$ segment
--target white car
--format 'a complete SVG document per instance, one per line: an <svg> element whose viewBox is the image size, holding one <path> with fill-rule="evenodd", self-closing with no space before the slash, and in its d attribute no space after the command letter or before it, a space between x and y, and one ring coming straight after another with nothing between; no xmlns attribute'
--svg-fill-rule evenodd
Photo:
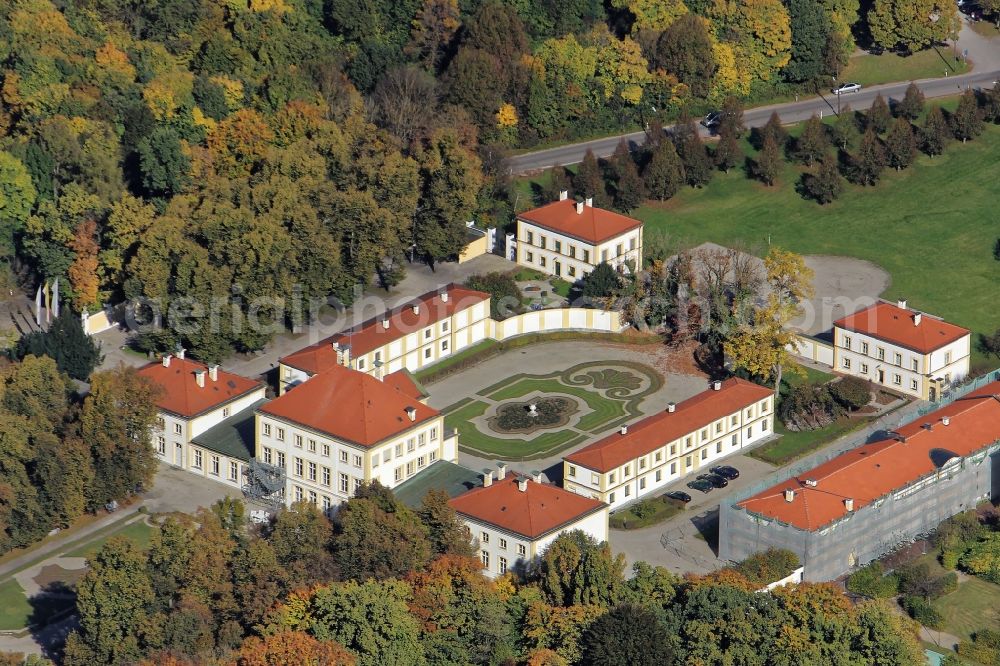
<svg viewBox="0 0 1000 666"><path fill-rule="evenodd" d="M844 83L837 87L832 90L833 95L839 95L844 93L859 92L863 86L857 83Z"/></svg>

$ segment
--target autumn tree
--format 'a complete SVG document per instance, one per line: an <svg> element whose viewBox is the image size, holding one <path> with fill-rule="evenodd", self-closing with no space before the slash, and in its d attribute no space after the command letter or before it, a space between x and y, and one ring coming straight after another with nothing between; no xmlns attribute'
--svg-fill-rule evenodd
<svg viewBox="0 0 1000 666"><path fill-rule="evenodd" d="M921 134L922 150L931 157L942 153L950 137L948 123L940 107L935 105L931 107L925 118Z"/></svg>
<svg viewBox="0 0 1000 666"><path fill-rule="evenodd" d="M704 98L709 93L716 66L712 40L708 30L708 23L703 17L687 12L675 20L662 33L657 42L653 60L656 66L675 76L688 87L693 97Z"/></svg>
<svg viewBox="0 0 1000 666"><path fill-rule="evenodd" d="M764 138L761 150L754 162L753 168L753 172L756 177L768 186L773 186L778 177L781 167L782 160L778 144L773 134L768 133Z"/></svg>
<svg viewBox="0 0 1000 666"><path fill-rule="evenodd" d="M611 161L611 169L613 173L613 184L614 194L613 201L615 208L627 213L640 205L644 197L644 184L639 174L634 160L627 144L622 140L618 145Z"/></svg>
<svg viewBox="0 0 1000 666"><path fill-rule="evenodd" d="M37 192L30 175L22 162L8 152L0 151L0 259L6 259L14 250L14 238L24 227L33 209L37 196Z"/></svg>
<svg viewBox="0 0 1000 666"><path fill-rule="evenodd" d="M982 113L978 105L975 92L968 88L960 97L958 106L950 118L952 130L955 138L960 139L963 143L980 135L984 129L984 122Z"/></svg>
<svg viewBox="0 0 1000 666"><path fill-rule="evenodd" d="M68 269L67 275L73 288L73 303L77 310L82 312L86 308L99 304L98 289L98 254L99 248L96 237L97 225L93 219L86 219L76 226L72 240L68 243L74 254L74 260Z"/></svg>
<svg viewBox="0 0 1000 666"><path fill-rule="evenodd" d="M810 167L813 162L821 159L829 149L830 145L825 126L816 114L813 114L810 119L806 121L802 132L795 141L794 148L794 156Z"/></svg>
<svg viewBox="0 0 1000 666"><path fill-rule="evenodd" d="M615 556L606 542L598 543L590 536L578 530L562 534L553 541L542 556L535 576L543 592L550 602L558 606L568 606L576 604L588 604L609 608L616 604L623 593L625 560L621 554Z"/></svg>
<svg viewBox="0 0 1000 666"><path fill-rule="evenodd" d="M871 106L865 115L865 127L872 129L875 133L880 134L884 133L888 129L892 116L889 107L880 92L876 96Z"/></svg>
<svg viewBox="0 0 1000 666"><path fill-rule="evenodd" d="M412 22L410 41L404 50L407 55L423 65L426 70L433 72L438 71L441 62L446 55L448 48L461 24L457 0L425 0Z"/></svg>
<svg viewBox="0 0 1000 666"><path fill-rule="evenodd" d="M661 141L659 145L654 148L651 156L643 172L643 178L646 189L650 197L661 201L666 200L676 195L685 181L685 173L684 168L672 141Z"/></svg>
<svg viewBox="0 0 1000 666"><path fill-rule="evenodd" d="M330 522L314 504L303 501L295 503L289 510L279 513L269 531L267 538L276 560L291 583L297 585L304 585L312 581L322 581L331 579L334 566L331 556L328 550L331 544L332 528Z"/></svg>
<svg viewBox="0 0 1000 666"><path fill-rule="evenodd" d="M722 116L717 130L720 135L728 129L737 138L741 137L746 130L744 119L744 113L742 101L738 97L730 95L723 102L721 110Z"/></svg>
<svg viewBox="0 0 1000 666"><path fill-rule="evenodd" d="M573 181L575 191L583 197L593 199L593 204L598 207L607 207L608 204L604 178L600 165L592 150L588 149L585 154Z"/></svg>
<svg viewBox="0 0 1000 666"><path fill-rule="evenodd" d="M684 167L686 182L693 187L703 187L710 181L713 173L713 166L711 158L695 127L692 123L688 131L684 132L683 138L678 147L678 154Z"/></svg>
<svg viewBox="0 0 1000 666"><path fill-rule="evenodd" d="M822 158L817 174L804 174L803 181L804 189L808 196L821 204L831 203L838 198L843 192L844 187L843 180L838 167L836 157L831 155L827 155Z"/></svg>
<svg viewBox="0 0 1000 666"><path fill-rule="evenodd" d="M924 95L916 83L911 82L905 91L903 99L898 102L894 110L897 116L905 118L912 121L919 117L924 109L925 99Z"/></svg>
<svg viewBox="0 0 1000 666"><path fill-rule="evenodd" d="M831 137L835 145L842 150L847 150L859 134L857 123L854 112L849 105L845 105L841 110L834 124L830 127Z"/></svg>
<svg viewBox="0 0 1000 666"><path fill-rule="evenodd" d="M909 120L904 117L899 117L893 123L885 139L885 146L888 164L897 170L905 169L913 163L917 153L917 147L916 138Z"/></svg>
<svg viewBox="0 0 1000 666"><path fill-rule="evenodd" d="M1000 123L1000 81L993 88L983 92L982 103L982 108L984 120L995 123Z"/></svg>
<svg viewBox="0 0 1000 666"><path fill-rule="evenodd" d="M868 27L875 42L887 50L901 49L909 52L913 52L943 41L957 35L960 22L957 5L953 3L941 3L934 0L876 0L868 14Z"/></svg>
<svg viewBox="0 0 1000 666"><path fill-rule="evenodd" d="M335 640L319 640L304 631L280 631L260 638L253 635L243 643L230 666L285 666L291 664L306 666L356 666L356 657Z"/></svg>
<svg viewBox="0 0 1000 666"><path fill-rule="evenodd" d="M789 138L788 132L784 126L779 114L775 111L773 111L766 124L758 130L755 129L753 139L758 147L762 147L769 136L773 139L779 150L783 150L787 143Z"/></svg>
<svg viewBox="0 0 1000 666"><path fill-rule="evenodd" d="M713 156L716 167L727 173L733 168L742 163L745 157L741 146L735 132L730 125L726 124L721 127L719 134L719 139L716 144Z"/></svg>
<svg viewBox="0 0 1000 666"><path fill-rule="evenodd" d="M445 554L471 557L475 555L468 529L459 518L456 512L448 503L449 497L446 492L438 489L430 489L422 500L418 515L421 521L428 528L428 537L433 553L440 555Z"/></svg>
<svg viewBox="0 0 1000 666"><path fill-rule="evenodd" d="M853 183L863 185L875 185L888 162L885 146L871 127L863 135L857 151L851 158L849 176Z"/></svg>

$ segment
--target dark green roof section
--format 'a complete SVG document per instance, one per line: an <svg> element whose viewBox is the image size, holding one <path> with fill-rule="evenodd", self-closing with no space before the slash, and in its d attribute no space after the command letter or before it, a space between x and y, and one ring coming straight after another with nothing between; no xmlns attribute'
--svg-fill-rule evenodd
<svg viewBox="0 0 1000 666"><path fill-rule="evenodd" d="M247 408L228 418L192 439L192 443L207 450L227 456L231 458L247 462L255 455L255 409L269 401L262 399Z"/></svg>
<svg viewBox="0 0 1000 666"><path fill-rule="evenodd" d="M428 391L424 386L411 371L404 367L399 372L404 373L415 386L419 393L419 398L426 398L430 395Z"/></svg>
<svg viewBox="0 0 1000 666"><path fill-rule="evenodd" d="M443 490L452 498L462 494L473 488L482 485L482 475L459 465L446 461L437 461L425 470L398 486L393 490L395 497L404 504L412 508L418 508L427 492L432 489L438 489Z"/></svg>

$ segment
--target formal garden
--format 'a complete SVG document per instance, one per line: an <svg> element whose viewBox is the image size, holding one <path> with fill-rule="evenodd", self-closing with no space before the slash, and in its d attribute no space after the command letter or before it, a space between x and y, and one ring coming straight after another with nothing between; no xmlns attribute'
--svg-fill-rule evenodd
<svg viewBox="0 0 1000 666"><path fill-rule="evenodd" d="M513 460L529 460L553 455L565 449L613 429L642 415L640 408L643 400L663 387L663 378L646 365L624 361L594 361L576 365L564 371L545 375L517 374L480 390L444 410L446 425L457 430L461 450L475 455Z"/></svg>

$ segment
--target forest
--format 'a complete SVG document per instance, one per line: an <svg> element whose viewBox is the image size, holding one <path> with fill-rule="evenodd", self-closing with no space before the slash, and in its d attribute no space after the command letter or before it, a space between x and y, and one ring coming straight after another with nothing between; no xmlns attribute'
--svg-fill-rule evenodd
<svg viewBox="0 0 1000 666"><path fill-rule="evenodd" d="M304 322L294 298L351 300L356 284L396 284L409 261L444 262L463 249L467 221L502 227L512 221L512 185L503 160L511 149L619 130L703 109L734 96L747 102L813 86L841 69L858 41L900 51L920 50L954 33L957 9L949 2L930 21L907 0L877 0L862 8L857 0L511 0L375 0L363 4L342 0L14 0L0 5L0 251L7 280L29 289L57 277L76 312L124 302L154 304L166 326L140 340L146 350L161 351L182 344L198 359L215 363L235 351L259 350L275 332ZM220 303L260 322L243 326L237 317L207 318L202 313Z"/></svg>

